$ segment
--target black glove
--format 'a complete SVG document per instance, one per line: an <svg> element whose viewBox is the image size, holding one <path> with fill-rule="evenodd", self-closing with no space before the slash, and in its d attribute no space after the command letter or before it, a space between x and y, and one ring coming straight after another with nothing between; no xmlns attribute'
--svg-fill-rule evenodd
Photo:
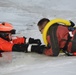
<svg viewBox="0 0 76 75"><path fill-rule="evenodd" d="M29 38L29 42L27 43L32 44L36 44L40 45L41 43L40 39Z"/></svg>
<svg viewBox="0 0 76 75"><path fill-rule="evenodd" d="M71 27L74 27L75 25L75 23L70 20L69 20L71 24Z"/></svg>
<svg viewBox="0 0 76 75"><path fill-rule="evenodd" d="M45 45L35 45L31 47L31 52L35 52L41 54L43 53L46 48Z"/></svg>
<svg viewBox="0 0 76 75"><path fill-rule="evenodd" d="M17 44L13 45L12 51L23 52L27 52L28 44Z"/></svg>

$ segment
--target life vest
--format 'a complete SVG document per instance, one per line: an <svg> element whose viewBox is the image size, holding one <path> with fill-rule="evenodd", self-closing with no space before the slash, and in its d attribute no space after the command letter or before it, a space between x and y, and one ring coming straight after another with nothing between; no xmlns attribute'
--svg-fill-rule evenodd
<svg viewBox="0 0 76 75"><path fill-rule="evenodd" d="M63 19L58 18L56 19L50 20L50 22L48 22L44 28L42 36L43 38L43 42L44 40L45 45L47 45L47 39L46 41L47 32L50 26L51 26L56 23L60 23L66 25L66 26L70 26L71 25L70 21Z"/></svg>

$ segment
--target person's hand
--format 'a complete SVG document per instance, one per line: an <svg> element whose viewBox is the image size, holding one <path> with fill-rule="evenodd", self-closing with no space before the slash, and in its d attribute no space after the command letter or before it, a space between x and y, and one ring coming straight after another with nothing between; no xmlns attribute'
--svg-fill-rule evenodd
<svg viewBox="0 0 76 75"><path fill-rule="evenodd" d="M43 53L46 48L45 45L33 45L31 48L31 52L35 52L41 54Z"/></svg>
<svg viewBox="0 0 76 75"><path fill-rule="evenodd" d="M27 43L32 44L36 44L41 45L41 40L39 39L29 38L29 42Z"/></svg>

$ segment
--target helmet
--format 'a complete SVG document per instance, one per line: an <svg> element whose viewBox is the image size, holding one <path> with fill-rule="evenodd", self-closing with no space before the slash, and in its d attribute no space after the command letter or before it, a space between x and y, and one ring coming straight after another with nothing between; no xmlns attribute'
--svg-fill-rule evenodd
<svg viewBox="0 0 76 75"><path fill-rule="evenodd" d="M0 32L10 32L15 29L13 27L10 23L5 22L1 22L3 23L0 23Z"/></svg>
<svg viewBox="0 0 76 75"><path fill-rule="evenodd" d="M8 37L7 33L15 34L15 30L16 31L10 23L6 22L2 22L1 24L0 22L0 36L1 38L6 39L7 35Z"/></svg>

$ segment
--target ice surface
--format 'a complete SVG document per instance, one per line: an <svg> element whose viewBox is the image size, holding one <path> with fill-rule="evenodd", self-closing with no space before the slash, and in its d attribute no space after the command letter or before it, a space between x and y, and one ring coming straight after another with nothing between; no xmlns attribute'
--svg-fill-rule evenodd
<svg viewBox="0 0 76 75"><path fill-rule="evenodd" d="M61 54L57 57L51 57L47 56L34 53L24 53L12 52L14 53L6 52L8 53L4 53L2 58L4 59L0 60L0 75L32 75L30 74L35 75L47 75L45 74L51 75L49 74L58 75L74 75L76 74L75 70L76 66L75 63L76 65L76 58L75 56L71 57L66 56L63 54ZM9 60L9 56L11 57L12 54L12 59L10 58Z"/></svg>
<svg viewBox="0 0 76 75"><path fill-rule="evenodd" d="M43 42L42 37L39 31L38 32L37 23L41 18L45 17L50 19L59 18L63 18L65 19L74 21L76 24L76 0L0 0L0 22L2 22L6 21L12 23L14 27L17 31L17 36L21 36L32 37L41 39L42 43ZM46 74L51 75L51 74L54 75L76 75L76 70L75 72L76 64L76 57L72 56L74 57L70 57L63 55L65 54L61 54L57 57L49 57L47 56L34 53L24 53L12 52L14 53L10 52L7 52L2 54L3 56L4 57L0 58L0 75L48 75Z"/></svg>

